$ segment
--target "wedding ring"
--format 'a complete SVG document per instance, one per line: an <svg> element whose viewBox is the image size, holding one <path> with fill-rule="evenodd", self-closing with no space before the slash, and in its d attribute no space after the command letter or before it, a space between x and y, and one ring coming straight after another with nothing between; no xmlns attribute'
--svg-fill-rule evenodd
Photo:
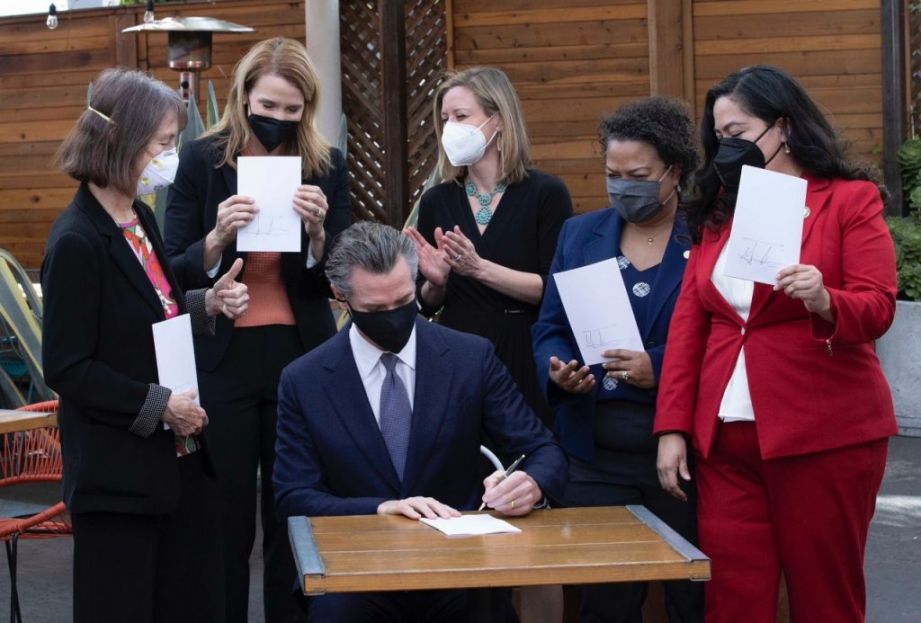
<svg viewBox="0 0 921 623"><path fill-rule="evenodd" d="M510 503L511 508L514 508L516 505L516 501L514 500L513 499Z"/></svg>
<svg viewBox="0 0 921 623"><path fill-rule="evenodd" d="M315 215L319 217L320 215L321 217L321 211L318 207L316 210L315 208Z"/></svg>
<svg viewBox="0 0 921 623"><path fill-rule="evenodd" d="M463 255L461 254L457 254L453 257L455 261L459 261L463 259Z"/></svg>
<svg viewBox="0 0 921 623"><path fill-rule="evenodd" d="M629 381L630 375L628 371L624 370L621 374L623 380L625 381Z"/></svg>

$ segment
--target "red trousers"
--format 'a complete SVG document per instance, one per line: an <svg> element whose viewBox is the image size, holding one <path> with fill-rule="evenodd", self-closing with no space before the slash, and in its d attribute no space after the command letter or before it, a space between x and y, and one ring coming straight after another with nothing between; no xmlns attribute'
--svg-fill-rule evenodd
<svg viewBox="0 0 921 623"><path fill-rule="evenodd" d="M884 473L888 443L887 438L821 453L767 460L761 458L755 423L722 423L709 458L698 457L697 468L700 548L712 559L712 579L705 588L707 623L775 623L780 573L784 572L789 596L792 623L863 623L865 614L864 551L876 497Z"/></svg>

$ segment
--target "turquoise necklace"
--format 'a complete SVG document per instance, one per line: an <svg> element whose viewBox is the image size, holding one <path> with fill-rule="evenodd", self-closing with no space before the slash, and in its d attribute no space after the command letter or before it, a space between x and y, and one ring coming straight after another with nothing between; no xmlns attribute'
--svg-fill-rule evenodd
<svg viewBox="0 0 921 623"><path fill-rule="evenodd" d="M506 190L507 186L505 182L499 182L491 192L482 193L478 193L475 184L468 178L465 185L466 192L469 197L476 197L479 204L481 206L475 215L475 220L478 225L489 225L494 212L489 207L497 194L502 193Z"/></svg>

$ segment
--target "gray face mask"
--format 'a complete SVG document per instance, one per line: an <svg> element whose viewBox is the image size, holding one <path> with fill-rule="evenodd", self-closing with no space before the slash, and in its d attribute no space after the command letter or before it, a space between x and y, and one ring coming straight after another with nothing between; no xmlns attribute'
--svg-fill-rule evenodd
<svg viewBox="0 0 921 623"><path fill-rule="evenodd" d="M648 221L661 212L664 207L664 203L659 201L660 185L661 180L670 172L670 165L659 179L654 181L644 180L628 180L620 178L607 178L607 191L612 205L626 222L639 223ZM678 191L676 186L672 193ZM666 201L671 198L671 193Z"/></svg>

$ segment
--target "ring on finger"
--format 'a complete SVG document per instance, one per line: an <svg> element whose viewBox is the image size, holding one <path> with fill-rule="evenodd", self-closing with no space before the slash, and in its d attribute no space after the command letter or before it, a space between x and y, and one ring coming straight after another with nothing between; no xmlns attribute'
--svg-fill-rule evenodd
<svg viewBox="0 0 921 623"><path fill-rule="evenodd" d="M513 508L515 508L516 504L516 501L513 499L510 503L510 507Z"/></svg>
<svg viewBox="0 0 921 623"><path fill-rule="evenodd" d="M456 261L460 261L463 259L464 255L459 253L454 256L454 260Z"/></svg>
<svg viewBox="0 0 921 623"><path fill-rule="evenodd" d="M629 381L630 375L629 371L624 370L623 372L622 370L621 376L624 381Z"/></svg>

